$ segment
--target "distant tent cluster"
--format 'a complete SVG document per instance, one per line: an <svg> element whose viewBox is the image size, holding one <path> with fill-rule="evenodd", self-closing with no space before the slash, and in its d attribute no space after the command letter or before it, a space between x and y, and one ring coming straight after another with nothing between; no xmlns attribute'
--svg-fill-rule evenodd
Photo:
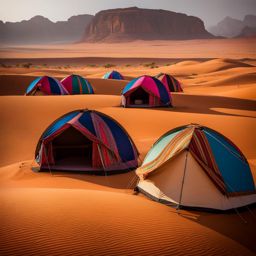
<svg viewBox="0 0 256 256"><path fill-rule="evenodd" d="M128 83L122 91L122 96L121 105L124 107L172 107L172 101L171 92L183 92L181 84L176 78L168 74L161 73L154 77L145 75L134 79ZM78 75L71 75L59 81L54 78L47 76L39 77L32 82L28 87L25 94L28 95L64 95L87 94L93 94L95 93L93 88L89 81ZM123 75L116 71L109 71L103 77L103 79L123 80L124 79Z"/></svg>
<svg viewBox="0 0 256 256"><path fill-rule="evenodd" d="M116 173L125 172L135 169L139 180L136 189L156 201L178 207L187 207L222 210L227 210L248 205L256 202L256 193L254 180L247 159L236 145L223 135L207 127L196 124L191 124L175 128L160 137L154 144L139 168L139 153L131 137L119 123L110 117L100 112L92 110L76 110L59 118L46 129L39 140L35 153L35 157L41 170L80 171L86 173L108 175ZM162 73L154 77L145 75L138 77L127 83L122 92L121 106L126 107L172 107L172 92L183 92L181 83L171 75ZM47 95L94 94L94 89L87 80L77 75L70 75L59 82L57 79L45 76L35 79L27 89L26 95L42 94ZM115 70L104 75L104 79L123 79L122 75Z"/></svg>

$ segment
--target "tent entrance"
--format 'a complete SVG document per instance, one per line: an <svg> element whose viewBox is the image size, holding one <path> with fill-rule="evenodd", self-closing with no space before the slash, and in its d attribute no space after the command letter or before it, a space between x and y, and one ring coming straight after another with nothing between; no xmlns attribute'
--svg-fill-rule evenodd
<svg viewBox="0 0 256 256"><path fill-rule="evenodd" d="M76 129L72 127L70 127L58 136L52 141L53 150L53 154L56 166L65 168L79 167L80 165L82 169L88 168L88 169L92 168L92 142Z"/></svg>
<svg viewBox="0 0 256 256"><path fill-rule="evenodd" d="M139 88L132 93L131 92L130 99L130 105L149 105L149 94L141 87L139 87Z"/></svg>

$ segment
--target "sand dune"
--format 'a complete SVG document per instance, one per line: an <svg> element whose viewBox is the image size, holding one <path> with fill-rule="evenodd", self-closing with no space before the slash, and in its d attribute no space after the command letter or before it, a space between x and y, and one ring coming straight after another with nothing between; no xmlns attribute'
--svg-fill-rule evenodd
<svg viewBox="0 0 256 256"><path fill-rule="evenodd" d="M207 251L209 255L254 255L245 246L234 241L233 237L224 236L212 228L207 227L207 216L202 216L202 224L206 220L206 225L200 225L200 215L191 213L182 215L178 215L174 210L139 197L118 193L98 191L83 189L25 189L10 189L1 192L2 210L0 214L2 220L5 220L1 226L2 233L1 246L3 255L11 254L16 255L24 254L29 255L35 254L40 255L69 255L143 255L156 254L169 255L174 253L178 255L196 255L203 254ZM239 226L243 226L236 216L228 218ZM247 214L248 224L253 223L251 217ZM213 220L220 223L220 218ZM248 231L246 235L254 235ZM10 203L15 200L15 204Z"/></svg>
<svg viewBox="0 0 256 256"><path fill-rule="evenodd" d="M63 173L35 172L39 168L33 160L36 145L43 131L58 117L70 111L83 108L96 109L114 118L127 130L137 147L142 161L151 146L162 134L175 127L193 122L208 126L222 133L233 141L243 152L248 159L256 182L256 139L254 135L256 128L256 110L255 67L246 60L216 59L212 60L186 60L173 65L166 66L164 60L161 66L153 68L137 65L126 67L125 61L120 68L127 81L103 80L99 78L109 69L102 67L71 67L59 70L55 67L42 68L0 68L0 95L10 95L1 97L0 104L1 127L0 132L0 188L1 219L0 236L0 255L157 255L199 255L203 254L212 255L252 255L256 253L255 238L255 223L256 209L252 207L251 211L239 209L240 217L234 212L222 214L188 211L180 211L179 215L175 209L153 202L141 195L134 195L132 190L137 180L134 172L106 177L102 177L72 173ZM154 75L160 72L174 73L184 85L185 94L173 93L174 108L144 109L125 109L120 106L120 92L128 81L134 77L144 74ZM68 74L77 73L87 77L93 86L97 94L93 95L22 97L29 83L38 75L46 73L60 79Z"/></svg>
<svg viewBox="0 0 256 256"><path fill-rule="evenodd" d="M93 57L107 57L112 58L116 57L120 58L125 57L147 58L151 57L166 58L231 58L235 59L248 58L256 58L255 46L256 38L251 38L249 39L227 39L183 40L161 41L157 40L151 41L136 41L129 43L97 43L87 43L77 44L63 45L27 45L16 47L18 46L2 46L0 53L1 58L32 58L53 58L59 58L66 57L70 58Z"/></svg>

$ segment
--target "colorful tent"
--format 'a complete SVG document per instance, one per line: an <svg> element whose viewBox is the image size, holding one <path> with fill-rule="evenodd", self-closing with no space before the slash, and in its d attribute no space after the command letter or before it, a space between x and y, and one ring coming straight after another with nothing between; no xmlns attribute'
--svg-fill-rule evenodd
<svg viewBox="0 0 256 256"><path fill-rule="evenodd" d="M110 71L106 73L103 77L103 79L111 79L120 80L124 80L123 76L118 72L116 71Z"/></svg>
<svg viewBox="0 0 256 256"><path fill-rule="evenodd" d="M160 107L160 106L164 107L171 106L171 98L170 94L166 88L157 78L149 76L141 76L129 82L125 87L122 92L122 105L125 107Z"/></svg>
<svg viewBox="0 0 256 256"><path fill-rule="evenodd" d="M115 120L104 114L96 111L86 110L78 110L69 113L61 117L48 127L41 137L38 143L35 154L36 159L40 166L40 169L59 170L66 170L83 171L101 174L105 174L113 172L127 171L136 168L138 164L137 160L138 154L137 150L132 140L125 130Z"/></svg>
<svg viewBox="0 0 256 256"><path fill-rule="evenodd" d="M52 77L47 76L43 76L35 79L28 87L26 91L25 95L34 95L38 94L41 95L67 95L68 93L66 90L58 80Z"/></svg>
<svg viewBox="0 0 256 256"><path fill-rule="evenodd" d="M170 92L183 92L183 90L181 84L177 79L172 76L168 74L161 73L156 76L156 78L157 78L163 83Z"/></svg>
<svg viewBox="0 0 256 256"><path fill-rule="evenodd" d="M228 139L219 133L207 127L192 124L174 129L160 137L160 138L152 147L145 158L141 167L136 170L137 175L141 178L138 184L138 189L153 199L165 203L180 206L225 210L244 206L256 202L256 192L253 177L248 163L242 152Z"/></svg>
<svg viewBox="0 0 256 256"><path fill-rule="evenodd" d="M69 93L70 94L93 94L94 92L94 91L91 85L87 80L82 77L78 75L73 75L75 74L68 76L62 80L61 81L62 84Z"/></svg>

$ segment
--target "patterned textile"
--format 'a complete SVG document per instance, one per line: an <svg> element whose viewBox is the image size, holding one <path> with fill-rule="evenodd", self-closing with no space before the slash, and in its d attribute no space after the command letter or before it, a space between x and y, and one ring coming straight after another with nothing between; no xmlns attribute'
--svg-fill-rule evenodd
<svg viewBox="0 0 256 256"><path fill-rule="evenodd" d="M206 137L203 131L199 129L195 129L194 133L189 146L189 149L191 153L206 173L211 179L218 188L223 194L226 194L227 189L215 160L213 153Z"/></svg>
<svg viewBox="0 0 256 256"><path fill-rule="evenodd" d="M166 87L170 92L183 92L183 90L180 82L172 76L167 74L160 73L158 76L156 76Z"/></svg>
<svg viewBox="0 0 256 256"><path fill-rule="evenodd" d="M149 96L149 103L145 104L144 103L141 105L147 105L151 107L156 106L171 106L171 97L169 92L163 84L157 79L153 77L147 76L141 76L129 82L125 87L122 92L123 98L124 96L126 100L122 102L126 104L123 106L132 106L137 105L132 102L131 103L131 98L136 92L139 88L142 88Z"/></svg>
<svg viewBox="0 0 256 256"><path fill-rule="evenodd" d="M67 91L60 82L56 79L51 77L45 76L35 79L35 80L30 84L26 91L26 94L24 95L33 95L37 93L37 91L39 91L44 94L47 95L65 95L69 94Z"/></svg>
<svg viewBox="0 0 256 256"><path fill-rule="evenodd" d="M87 80L82 77L78 75L70 75L62 80L61 82L63 86L69 93L70 94L92 94L94 93L93 89L91 85Z"/></svg>
<svg viewBox="0 0 256 256"><path fill-rule="evenodd" d="M136 170L136 173L143 179L144 179L151 173L162 165L167 161L175 156L181 152L188 147L189 144L193 135L194 129L194 127L190 127L183 130L174 137L170 142L153 161L150 162L145 165L143 165Z"/></svg>

